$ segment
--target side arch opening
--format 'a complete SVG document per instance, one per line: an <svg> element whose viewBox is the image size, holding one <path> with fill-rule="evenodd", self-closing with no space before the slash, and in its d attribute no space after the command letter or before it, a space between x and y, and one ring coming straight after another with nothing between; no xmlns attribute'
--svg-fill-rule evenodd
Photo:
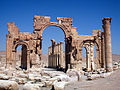
<svg viewBox="0 0 120 90"><path fill-rule="evenodd" d="M18 44L20 45L16 45L15 50L15 57L16 63L16 67L20 67L19 68L27 70L27 46L23 44Z"/></svg>

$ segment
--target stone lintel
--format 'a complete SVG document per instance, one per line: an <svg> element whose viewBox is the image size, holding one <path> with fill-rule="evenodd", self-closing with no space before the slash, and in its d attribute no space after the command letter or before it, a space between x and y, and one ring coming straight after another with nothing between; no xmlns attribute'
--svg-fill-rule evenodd
<svg viewBox="0 0 120 90"><path fill-rule="evenodd" d="M34 19L46 19L50 20L50 17L46 16L34 16Z"/></svg>
<svg viewBox="0 0 120 90"><path fill-rule="evenodd" d="M72 18L68 18L62 17L57 17L58 22L59 20L66 21L72 21Z"/></svg>
<svg viewBox="0 0 120 90"><path fill-rule="evenodd" d="M67 25L71 25L72 27L72 18L67 18L61 17L57 17L57 19L59 22L59 24L62 24L63 23Z"/></svg>

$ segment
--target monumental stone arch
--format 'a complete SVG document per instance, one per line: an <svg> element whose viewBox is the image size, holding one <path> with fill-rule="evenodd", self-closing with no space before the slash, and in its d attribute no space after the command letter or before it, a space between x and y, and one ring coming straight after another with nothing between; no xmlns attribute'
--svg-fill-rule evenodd
<svg viewBox="0 0 120 90"><path fill-rule="evenodd" d="M94 56L94 46L96 46L97 62L97 68L104 68L109 72L112 71L112 59L111 40L111 33L110 29L111 21L112 18L108 17L103 18L102 23L103 21L103 30L105 31L98 30L94 30L92 31L92 35L78 35L78 32L76 31L77 27L73 27L72 22L72 18L69 18L57 17L58 22L50 22L50 17L42 16L35 16L34 19L34 29L33 33L23 32L19 32L19 28L12 22L13 23L8 23L8 32L7 36L6 53L6 67L9 68L16 68L16 59L15 61L16 50L17 46L22 45L22 52L25 58L21 58L21 66L23 69L27 69L37 67L41 65L42 47L42 43L43 37L42 39L42 34L45 28L52 26L58 27L62 29L65 35L65 71L67 71L67 69L71 69L82 70L82 46L85 47L85 48L87 52L86 59L87 68L86 66L87 71L92 71L96 69L96 68L94 68L95 63ZM58 43L57 45L62 47L62 43ZM58 49L61 50L63 49Z"/></svg>
<svg viewBox="0 0 120 90"><path fill-rule="evenodd" d="M84 39L82 43L81 41L79 48L81 52L80 54L81 54L80 56L82 56L82 52L82 47L84 47L86 51L86 69L87 71L91 71L92 69L92 71L99 68L103 68L101 67L100 54L100 50L99 49L100 45L98 45L98 44L94 38L90 40L89 39L85 40ZM94 46L96 46L96 58L95 60L94 53ZM98 62L96 63L97 65L96 66L98 67L95 67L95 62ZM82 59L81 58L81 60L82 60Z"/></svg>
<svg viewBox="0 0 120 90"><path fill-rule="evenodd" d="M38 33L39 37L40 35L41 44L42 42L42 34L45 28L49 26L54 26L58 27L62 29L65 35L65 56L66 70L68 68L68 64L70 64L70 55L72 44L72 40L71 40L73 36L74 35L76 35L77 34L76 29L76 27L73 27L72 22L72 18L69 18L57 17L58 23L56 22L50 22L50 17L46 17L36 16L34 18L34 33ZM42 54L42 48L41 49L41 53L39 54ZM74 30L74 33L73 32L72 30ZM41 45L40 47L42 47L42 44Z"/></svg>
<svg viewBox="0 0 120 90"><path fill-rule="evenodd" d="M17 42L14 46L13 44L12 53L13 51L14 60L16 60L16 56L15 58L16 54L15 51L16 53L16 48L20 45L22 45L21 56L21 65L20 66L21 68L27 70L25 69L29 68L30 64L29 66L30 62L29 64L30 61L29 60L30 55L29 57L30 53L29 55L29 45L25 42Z"/></svg>

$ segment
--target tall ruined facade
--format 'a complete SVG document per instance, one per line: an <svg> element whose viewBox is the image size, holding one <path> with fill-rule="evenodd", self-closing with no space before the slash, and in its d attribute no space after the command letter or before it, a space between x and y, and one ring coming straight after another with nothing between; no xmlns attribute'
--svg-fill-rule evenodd
<svg viewBox="0 0 120 90"><path fill-rule="evenodd" d="M57 17L58 22L50 22L50 17L42 16L35 16L34 19L34 29L33 33L20 33L18 27L14 24L16 23L8 23L7 45L6 48L7 49L6 56L7 54L6 61L6 65L8 69L10 67L15 68L16 66L16 62L15 58L16 52L16 48L20 45L22 45L22 53L23 53L21 57L21 66L23 69L27 69L41 65L40 64L40 63L42 52L42 34L45 28L49 26L54 26L58 27L62 29L65 35L65 69L67 70L68 68L73 69L81 70L82 68L82 48L83 46L86 50L86 61L87 67L86 65L87 71L90 71L95 70L94 63L95 62L94 57L94 46L96 46L96 54L97 68L105 68L108 72L111 71L112 71L112 60L111 41L111 33L110 29L111 19L112 18L108 17L103 18L103 27L104 31L103 32L100 30L93 30L92 35L78 35L77 31L76 30L77 28L72 26L72 18L69 18Z"/></svg>

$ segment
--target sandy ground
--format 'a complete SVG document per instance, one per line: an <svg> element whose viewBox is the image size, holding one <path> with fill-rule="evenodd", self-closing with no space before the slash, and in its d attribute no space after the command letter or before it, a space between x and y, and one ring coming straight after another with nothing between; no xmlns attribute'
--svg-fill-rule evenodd
<svg viewBox="0 0 120 90"><path fill-rule="evenodd" d="M101 78L94 80L90 81L86 81L78 82L71 84L65 87L65 90L120 90L120 69L118 70L113 72L109 77L103 78L99 79Z"/></svg>

